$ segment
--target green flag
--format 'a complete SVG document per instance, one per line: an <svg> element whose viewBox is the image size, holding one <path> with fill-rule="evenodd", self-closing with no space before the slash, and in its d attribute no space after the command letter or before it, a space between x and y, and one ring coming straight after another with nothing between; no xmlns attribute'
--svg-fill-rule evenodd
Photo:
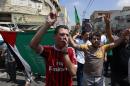
<svg viewBox="0 0 130 86"><path fill-rule="evenodd" d="M75 6L74 5L75 11L75 21L76 25L78 23L80 23L80 21L77 10Z"/></svg>

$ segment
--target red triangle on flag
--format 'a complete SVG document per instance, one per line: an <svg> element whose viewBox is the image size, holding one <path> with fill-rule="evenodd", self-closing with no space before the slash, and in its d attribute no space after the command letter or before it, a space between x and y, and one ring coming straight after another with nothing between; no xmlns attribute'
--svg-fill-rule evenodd
<svg viewBox="0 0 130 86"><path fill-rule="evenodd" d="M10 32L4 31L0 31L0 33L2 36L5 42L6 42L12 46L13 47L14 47L16 40L16 38L17 32Z"/></svg>

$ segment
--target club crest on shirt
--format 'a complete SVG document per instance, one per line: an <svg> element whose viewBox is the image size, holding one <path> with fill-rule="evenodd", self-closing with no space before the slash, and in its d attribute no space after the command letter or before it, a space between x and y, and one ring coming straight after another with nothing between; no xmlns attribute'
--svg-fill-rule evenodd
<svg viewBox="0 0 130 86"><path fill-rule="evenodd" d="M52 66L51 64L49 67L49 71L53 71L58 72L63 71L67 71L67 68L63 66L65 65L63 63L58 61L58 62L55 63L57 64Z"/></svg>

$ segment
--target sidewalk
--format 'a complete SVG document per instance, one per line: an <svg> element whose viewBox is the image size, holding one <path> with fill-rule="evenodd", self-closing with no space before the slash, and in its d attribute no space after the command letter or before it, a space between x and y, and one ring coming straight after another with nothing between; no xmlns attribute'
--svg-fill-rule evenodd
<svg viewBox="0 0 130 86"><path fill-rule="evenodd" d="M18 71L17 70L16 81L17 79L16 83L6 82L9 80L9 76L8 75L5 71L4 69L0 69L0 86L24 86L25 82L25 78L23 73ZM45 85L43 81L41 80L37 81L35 81L31 83L31 86L44 86ZM34 76L33 78L35 78Z"/></svg>

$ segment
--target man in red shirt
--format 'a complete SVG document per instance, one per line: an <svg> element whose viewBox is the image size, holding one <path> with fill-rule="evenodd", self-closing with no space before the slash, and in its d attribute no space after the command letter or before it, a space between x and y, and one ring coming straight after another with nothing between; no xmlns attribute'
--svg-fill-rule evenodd
<svg viewBox="0 0 130 86"><path fill-rule="evenodd" d="M46 62L46 86L72 86L72 76L75 75L76 75L77 68L77 64L76 60L75 53L74 49L70 47L68 47L69 31L68 27L64 25L57 26L55 29L54 33L55 45L53 46L44 46L40 45L40 42L42 37L50 26L54 24L56 20L56 15L53 16L53 17L49 15L48 18L47 22L41 26L36 34L33 38L30 43L30 47L36 51L38 53L45 58Z"/></svg>

